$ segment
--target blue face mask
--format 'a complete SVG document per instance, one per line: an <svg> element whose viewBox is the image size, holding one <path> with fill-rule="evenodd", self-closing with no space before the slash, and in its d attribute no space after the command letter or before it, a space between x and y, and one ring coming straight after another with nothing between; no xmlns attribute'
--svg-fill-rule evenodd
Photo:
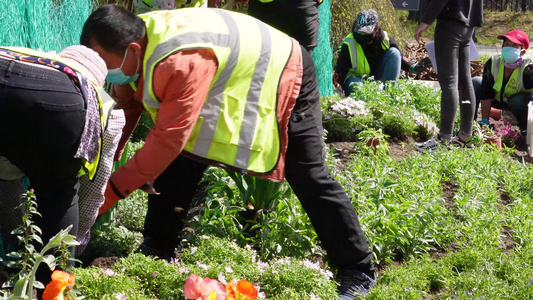
<svg viewBox="0 0 533 300"><path fill-rule="evenodd" d="M507 46L502 48L502 56L505 62L510 63L514 63L520 59L521 55L521 50L513 47L509 47Z"/></svg>
<svg viewBox="0 0 533 300"><path fill-rule="evenodd" d="M135 74L130 76L124 74L124 72L120 69L122 68L126 58L127 56L128 50L127 48L121 65L119 68L111 69L113 70L108 70L108 75L106 76L106 80L114 84L122 85L128 83L136 81L139 76L139 74ZM137 64L136 71L138 70L139 64L139 59L137 59Z"/></svg>

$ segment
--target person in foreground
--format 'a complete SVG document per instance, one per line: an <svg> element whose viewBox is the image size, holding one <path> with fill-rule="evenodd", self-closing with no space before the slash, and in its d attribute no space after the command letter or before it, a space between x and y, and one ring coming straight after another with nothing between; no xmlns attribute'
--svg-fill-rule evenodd
<svg viewBox="0 0 533 300"><path fill-rule="evenodd" d="M379 23L379 18L377 12L372 9L366 9L359 13L352 27L352 32L344 40L339 47L339 55L335 69L334 82L334 86L343 90L345 95L349 96L353 91L355 84L364 80L364 76L372 76L376 79L384 82L393 81L399 78L401 69L407 72L418 73L429 67L431 63L430 59L426 58L415 64L415 63L405 60L400 52L399 47L393 37L383 30Z"/></svg>
<svg viewBox="0 0 533 300"><path fill-rule="evenodd" d="M1 169L11 168L10 176L1 178L17 188L22 176L29 178L29 188L34 190L37 200L39 215L32 216L35 223L42 231L41 239L45 243L60 231L72 225L69 233L77 237L81 243L79 253L87 243L90 229L104 200L104 191L110 174L114 156L125 120L121 110L113 110L114 102L102 89L107 72L105 62L92 50L83 46L69 46L58 54L42 52L20 47L0 47L0 142ZM1 216L0 223L3 231L22 222L21 213L12 211L20 204L21 187L12 190L0 189ZM43 263L37 271L37 280L46 285L51 279L51 271ZM39 252L44 245L36 243L35 247ZM75 248L70 248L71 258L75 257ZM3 242L11 240L2 237ZM38 294L44 292L39 289Z"/></svg>
<svg viewBox="0 0 533 300"><path fill-rule="evenodd" d="M146 138L145 143L125 165L112 174L106 192L106 201L99 212L104 213L116 202L141 187L149 191L148 208L140 251L167 259L173 258L179 241L178 236L198 183L209 164L276 181L287 180L306 211L333 265L339 268L341 299L353 299L366 292L374 285L376 278L371 252L351 201L341 186L329 173L323 148L321 114L315 69L310 54L301 47L296 40L258 20L249 16L220 9L202 8L152 12L138 16L119 6L105 4L89 16L82 30L81 43L95 50L106 62L109 69L108 81L113 82L112 93L120 108L125 109L127 119L123 138L130 135L144 107L154 121L154 126Z"/></svg>
<svg viewBox="0 0 533 300"><path fill-rule="evenodd" d="M482 77L478 76L472 79L476 97L477 108L481 102L481 119L479 123L488 125L490 112L493 106L500 109L509 109L516 118L521 131L524 135L527 130L528 103L532 100L533 86L533 64L531 60L526 57L526 51L529 47L530 43L526 33L520 30L513 30L504 35L500 35L496 38L503 40L502 47L502 53L491 57L485 64Z"/></svg>
<svg viewBox="0 0 533 300"><path fill-rule="evenodd" d="M437 149L441 143L445 143L460 147L470 146L466 141L472 136L475 104L475 97L471 79L470 60L470 41L475 28L483 25L483 2L478 0L442 0L440 1L431 1L415 33L415 38L419 43L422 32L437 18L434 37L435 54L438 72L438 78L441 89L441 108L440 131L436 138L422 143L415 143L415 149L419 151L431 151ZM460 117L461 121L458 134L454 137L454 126L458 105L460 105Z"/></svg>

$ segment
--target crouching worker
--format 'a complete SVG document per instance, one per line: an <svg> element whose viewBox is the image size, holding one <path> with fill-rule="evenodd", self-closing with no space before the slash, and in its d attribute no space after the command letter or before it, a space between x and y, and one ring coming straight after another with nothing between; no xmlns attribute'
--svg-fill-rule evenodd
<svg viewBox="0 0 533 300"><path fill-rule="evenodd" d="M339 54L333 79L334 85L338 91L342 89L347 97L353 92L355 84L363 81L364 76L374 76L374 79L384 82L393 81L399 78L401 70L415 74L419 73L431 66L431 62L429 58L424 58L420 62L416 63L411 62L404 59L394 38L387 33L380 25L378 15L376 11L372 9L366 9L359 13L352 27L352 32L344 40L339 47Z"/></svg>
<svg viewBox="0 0 533 300"><path fill-rule="evenodd" d="M482 77L477 76L472 79L476 97L477 108L481 104L481 121L478 122L484 124L489 124L489 119L491 107L510 110L515 117L522 133L525 134L527 126L528 103L532 100L533 86L533 62L526 57L526 51L529 47L530 43L526 34L520 30L513 30L504 35L499 35L497 38L503 40L501 54L493 56L485 63Z"/></svg>
<svg viewBox="0 0 533 300"><path fill-rule="evenodd" d="M58 54L46 53L25 48L12 48L0 47L0 142L0 156L4 157L2 166L10 164L18 176L4 179L19 180L23 175L29 178L29 188L35 190L40 216L33 216L33 220L41 230L44 244L61 230L71 226L70 234L78 237L82 244L87 242L89 230L98 214L98 210L104 200L103 194L110 174L114 156L125 120L122 110L113 110L114 102L102 89L107 73L106 65L96 52L84 46L70 46ZM0 201L10 201L1 205L2 212L12 212L20 200L20 195L14 195L14 189L0 191ZM50 281L51 271L42 264L37 273L37 279L45 285ZM7 223L22 222L10 218ZM35 247L39 252L42 245L36 243ZM12 185L22 192L21 185ZM73 258L75 249L70 249ZM1 227L5 226L3 217ZM10 197L1 197L5 193Z"/></svg>
<svg viewBox="0 0 533 300"><path fill-rule="evenodd" d="M366 292L375 282L372 254L351 201L339 183L330 176L324 157L320 103L314 64L309 53L287 35L250 16L219 9L201 8L151 12L138 16L119 6L103 5L90 15L83 28L81 43L94 49L106 61L110 73L108 80L115 83L112 89L118 104L128 108L123 136L129 136L144 107L154 121L154 126L146 138L145 143L126 164L113 173L109 182L102 212L137 189L153 190L148 197L148 208L140 251L168 259L173 257L188 209L203 174L209 164L277 181L287 180L305 209L332 263L340 268L342 281L339 289L344 299L354 299L354 294Z"/></svg>

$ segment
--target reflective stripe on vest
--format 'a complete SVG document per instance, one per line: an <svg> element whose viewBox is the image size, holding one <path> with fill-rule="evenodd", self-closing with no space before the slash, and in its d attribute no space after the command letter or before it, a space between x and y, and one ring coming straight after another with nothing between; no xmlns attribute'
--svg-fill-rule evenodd
<svg viewBox="0 0 533 300"><path fill-rule="evenodd" d="M101 152L103 145L102 137L107 127L107 122L113 108L114 108L115 104L114 100L100 87L94 84L92 84L98 98L98 109L99 107L101 126L102 126L101 135L99 139L99 149L96 157L93 162L89 162L83 159L83 166L87 171L89 175L89 179L92 181L98 169L100 161Z"/></svg>
<svg viewBox="0 0 533 300"><path fill-rule="evenodd" d="M507 102L510 97L518 93L523 92L529 92L533 90L533 89L526 90L523 85L523 73L526 66L533 62L529 59L525 58L521 66L513 71L505 87L506 88L502 88L504 75L504 71L503 60L500 55L493 55L492 58L491 73L495 81L493 88L496 93L496 99ZM501 92L503 89L503 95Z"/></svg>
<svg viewBox="0 0 533 300"><path fill-rule="evenodd" d="M345 43L348 47L351 61L351 66L345 79L346 80L350 76L355 76L360 77L364 75L369 76L371 71L367 60L361 45L356 41L352 33L350 33L344 40L339 47L339 51ZM388 32L384 32L384 39L381 44L383 50L387 51L390 47L390 39L387 33Z"/></svg>
<svg viewBox="0 0 533 300"><path fill-rule="evenodd" d="M88 172L90 180L93 180L99 165L102 145L102 138L106 128L109 115L115 104L114 100L100 87L95 84L92 81L91 83L97 95L99 113L100 111L101 134L99 138L99 143L98 152L93 162L89 162L82 158L82 165ZM56 54L49 55L49 54L27 48L19 47L2 47L3 49L7 49L11 51L35 57L39 57L51 59L60 62L83 75L82 70L83 70L75 61L71 60L66 61Z"/></svg>
<svg viewBox="0 0 533 300"><path fill-rule="evenodd" d="M292 41L288 36L259 21L246 15L218 9L206 9L198 8L177 10L163 14L156 12L141 15L147 26L148 43L145 55L143 103L155 123L160 103L153 91L153 72L157 64L173 53L184 50L203 48L212 49L217 57L218 67L198 119L186 144L184 150L194 155L241 169L258 173L267 173L273 170L277 164L280 152L279 130L277 120L277 97L280 80L287 62L292 52ZM175 26L168 25L175 22Z"/></svg>

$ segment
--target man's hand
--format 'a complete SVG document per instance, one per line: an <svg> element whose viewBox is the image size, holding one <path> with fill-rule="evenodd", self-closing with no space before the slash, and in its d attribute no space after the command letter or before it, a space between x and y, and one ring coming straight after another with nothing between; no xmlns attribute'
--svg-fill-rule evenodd
<svg viewBox="0 0 533 300"><path fill-rule="evenodd" d="M428 24L421 22L417 29L416 30L414 36L418 43L420 43L420 40L422 32L426 30L428 26Z"/></svg>

